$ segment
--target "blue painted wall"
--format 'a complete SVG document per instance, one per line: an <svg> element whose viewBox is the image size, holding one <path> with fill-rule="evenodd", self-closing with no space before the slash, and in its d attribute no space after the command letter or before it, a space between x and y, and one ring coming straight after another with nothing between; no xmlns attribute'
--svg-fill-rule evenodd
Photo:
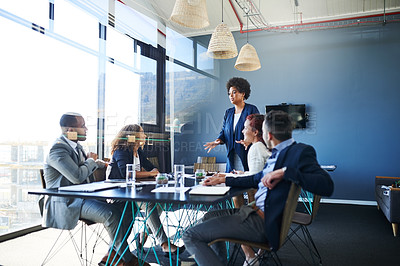
<svg viewBox="0 0 400 266"><path fill-rule="evenodd" d="M264 113L266 104L295 103L302 103L306 104L310 119L307 129L294 131L294 136L297 141L311 144L316 148L319 162L323 164L334 164L338 167L331 175L335 183L334 199L365 200L374 200L374 179L376 175L400 176L400 141L398 136L400 128L400 24L389 24L385 26L367 26L330 30L293 33L280 33L258 32L249 34L249 41L257 50L262 66L260 70L249 72L238 71L233 67L236 59L219 60L220 82L212 104L205 106L194 123L198 130L193 131L190 138L198 143L214 140L218 135L225 110L231 106L228 100L225 84L230 77L237 76L246 78L251 84L252 92L248 102L254 104ZM221 162L225 161L225 149L221 146L218 150L210 152L209 156L217 156L217 161ZM239 50L246 42L246 34L235 33L234 36ZM191 160L189 153L178 153L176 159L184 157ZM206 156L205 152L197 150L197 155Z"/></svg>

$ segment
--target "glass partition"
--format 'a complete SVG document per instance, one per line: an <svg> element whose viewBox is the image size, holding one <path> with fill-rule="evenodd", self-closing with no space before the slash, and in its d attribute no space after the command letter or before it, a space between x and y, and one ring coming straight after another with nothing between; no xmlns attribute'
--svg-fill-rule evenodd
<svg viewBox="0 0 400 266"><path fill-rule="evenodd" d="M205 116L208 104L210 104L215 94L215 87L216 80L197 72L167 61L166 66L167 71L166 78L166 130L171 132L172 158L172 162L186 165L190 168L196 161L197 156L204 150L202 138L207 135L206 129L201 125L205 124Z"/></svg>
<svg viewBox="0 0 400 266"><path fill-rule="evenodd" d="M115 61L118 61L128 66L133 67L134 63L134 40L123 34L119 32L112 27L107 27L106 54Z"/></svg>
<svg viewBox="0 0 400 266"><path fill-rule="evenodd" d="M194 56L193 41L167 27L166 33L167 31L166 42L166 52L167 56L171 57L180 61L190 66L194 66Z"/></svg>
<svg viewBox="0 0 400 266"><path fill-rule="evenodd" d="M12 14L34 23L41 26L41 27L48 28L49 24L49 1L39 0L20 0L16 1L1 1L1 5L0 8Z"/></svg>
<svg viewBox="0 0 400 266"><path fill-rule="evenodd" d="M93 50L98 50L98 19L93 16L88 16L88 13L68 1L61 0L57 0L55 4L54 11L55 20L54 23L54 32L61 35L61 36L65 36L69 39L75 42Z"/></svg>
<svg viewBox="0 0 400 266"><path fill-rule="evenodd" d="M155 47L157 46L157 22L133 9L126 6L127 5L119 1L115 1L115 28L119 31L129 35L131 37L151 45ZM133 2L129 4L134 4Z"/></svg>
<svg viewBox="0 0 400 266"><path fill-rule="evenodd" d="M197 55L196 53L197 59L197 68L200 70L210 73L210 74L214 74L214 61L211 57L207 56L206 51L207 53L207 47L205 47L202 45L198 43L197 44Z"/></svg>

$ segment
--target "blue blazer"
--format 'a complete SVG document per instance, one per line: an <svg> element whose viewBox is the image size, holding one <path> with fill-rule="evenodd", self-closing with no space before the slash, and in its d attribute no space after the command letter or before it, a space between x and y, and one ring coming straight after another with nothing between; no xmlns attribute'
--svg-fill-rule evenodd
<svg viewBox="0 0 400 266"><path fill-rule="evenodd" d="M112 159L109 165L111 168L110 174L108 178L111 179L124 179L126 175L126 164L132 164L133 162L133 152L128 150L118 149L113 153ZM140 162L140 166L147 171L150 171L156 167L147 159L147 158L144 154L143 150L140 148L138 150L138 154Z"/></svg>
<svg viewBox="0 0 400 266"><path fill-rule="evenodd" d="M223 123L222 129L218 137L226 146L227 152L227 159L226 172L230 172L233 170L234 160L234 154L236 153L240 158L242 162L245 171L248 171L247 155L248 151L244 149L244 145L236 143L236 140L241 140L245 138L242 132L246 118L249 114L260 113L257 107L251 104L246 103L238 122L235 128L235 134L233 128L234 119L235 107L230 108L226 110Z"/></svg>
<svg viewBox="0 0 400 266"><path fill-rule="evenodd" d="M333 193L334 185L330 175L324 170L319 165L316 158L316 153L313 147L302 143L295 143L280 152L275 165L274 170L287 166L283 179L273 189L268 191L264 204L264 210L265 220L264 218L265 233L270 245L273 249L277 250L279 246L281 224L283 212L290 187L292 182L297 184L307 191L323 196L329 196ZM263 176L262 171L254 175L238 178L226 177L226 186L233 186L257 188L259 183Z"/></svg>

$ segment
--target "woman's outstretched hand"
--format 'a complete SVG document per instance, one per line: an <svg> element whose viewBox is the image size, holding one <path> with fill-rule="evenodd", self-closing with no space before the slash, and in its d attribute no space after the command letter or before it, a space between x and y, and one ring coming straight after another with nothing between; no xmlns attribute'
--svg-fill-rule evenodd
<svg viewBox="0 0 400 266"><path fill-rule="evenodd" d="M216 141L210 142L209 142L205 144L204 145L205 148L203 149L207 150L208 149L207 153L208 153L214 148L220 144L221 144L221 140L219 139L214 140Z"/></svg>
<svg viewBox="0 0 400 266"><path fill-rule="evenodd" d="M239 140L241 141L236 141L236 143L242 144L245 148L245 150L247 150L251 143L252 142L250 142L243 140Z"/></svg>

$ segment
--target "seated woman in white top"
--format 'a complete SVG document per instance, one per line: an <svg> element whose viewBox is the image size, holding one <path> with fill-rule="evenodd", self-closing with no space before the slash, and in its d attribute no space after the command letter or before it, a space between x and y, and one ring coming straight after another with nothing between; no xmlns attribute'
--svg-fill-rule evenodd
<svg viewBox="0 0 400 266"><path fill-rule="evenodd" d="M254 174L262 171L270 155L270 153L267 148L263 140L262 135L262 124L264 120L264 115L258 114L250 114L246 119L244 124L244 128L242 132L244 135L244 140L237 142L244 145L246 150L249 145L250 145L247 157L248 161L249 171L245 172L237 172L240 174ZM254 195L256 190L252 188L252 190L248 192L248 203L254 201Z"/></svg>

